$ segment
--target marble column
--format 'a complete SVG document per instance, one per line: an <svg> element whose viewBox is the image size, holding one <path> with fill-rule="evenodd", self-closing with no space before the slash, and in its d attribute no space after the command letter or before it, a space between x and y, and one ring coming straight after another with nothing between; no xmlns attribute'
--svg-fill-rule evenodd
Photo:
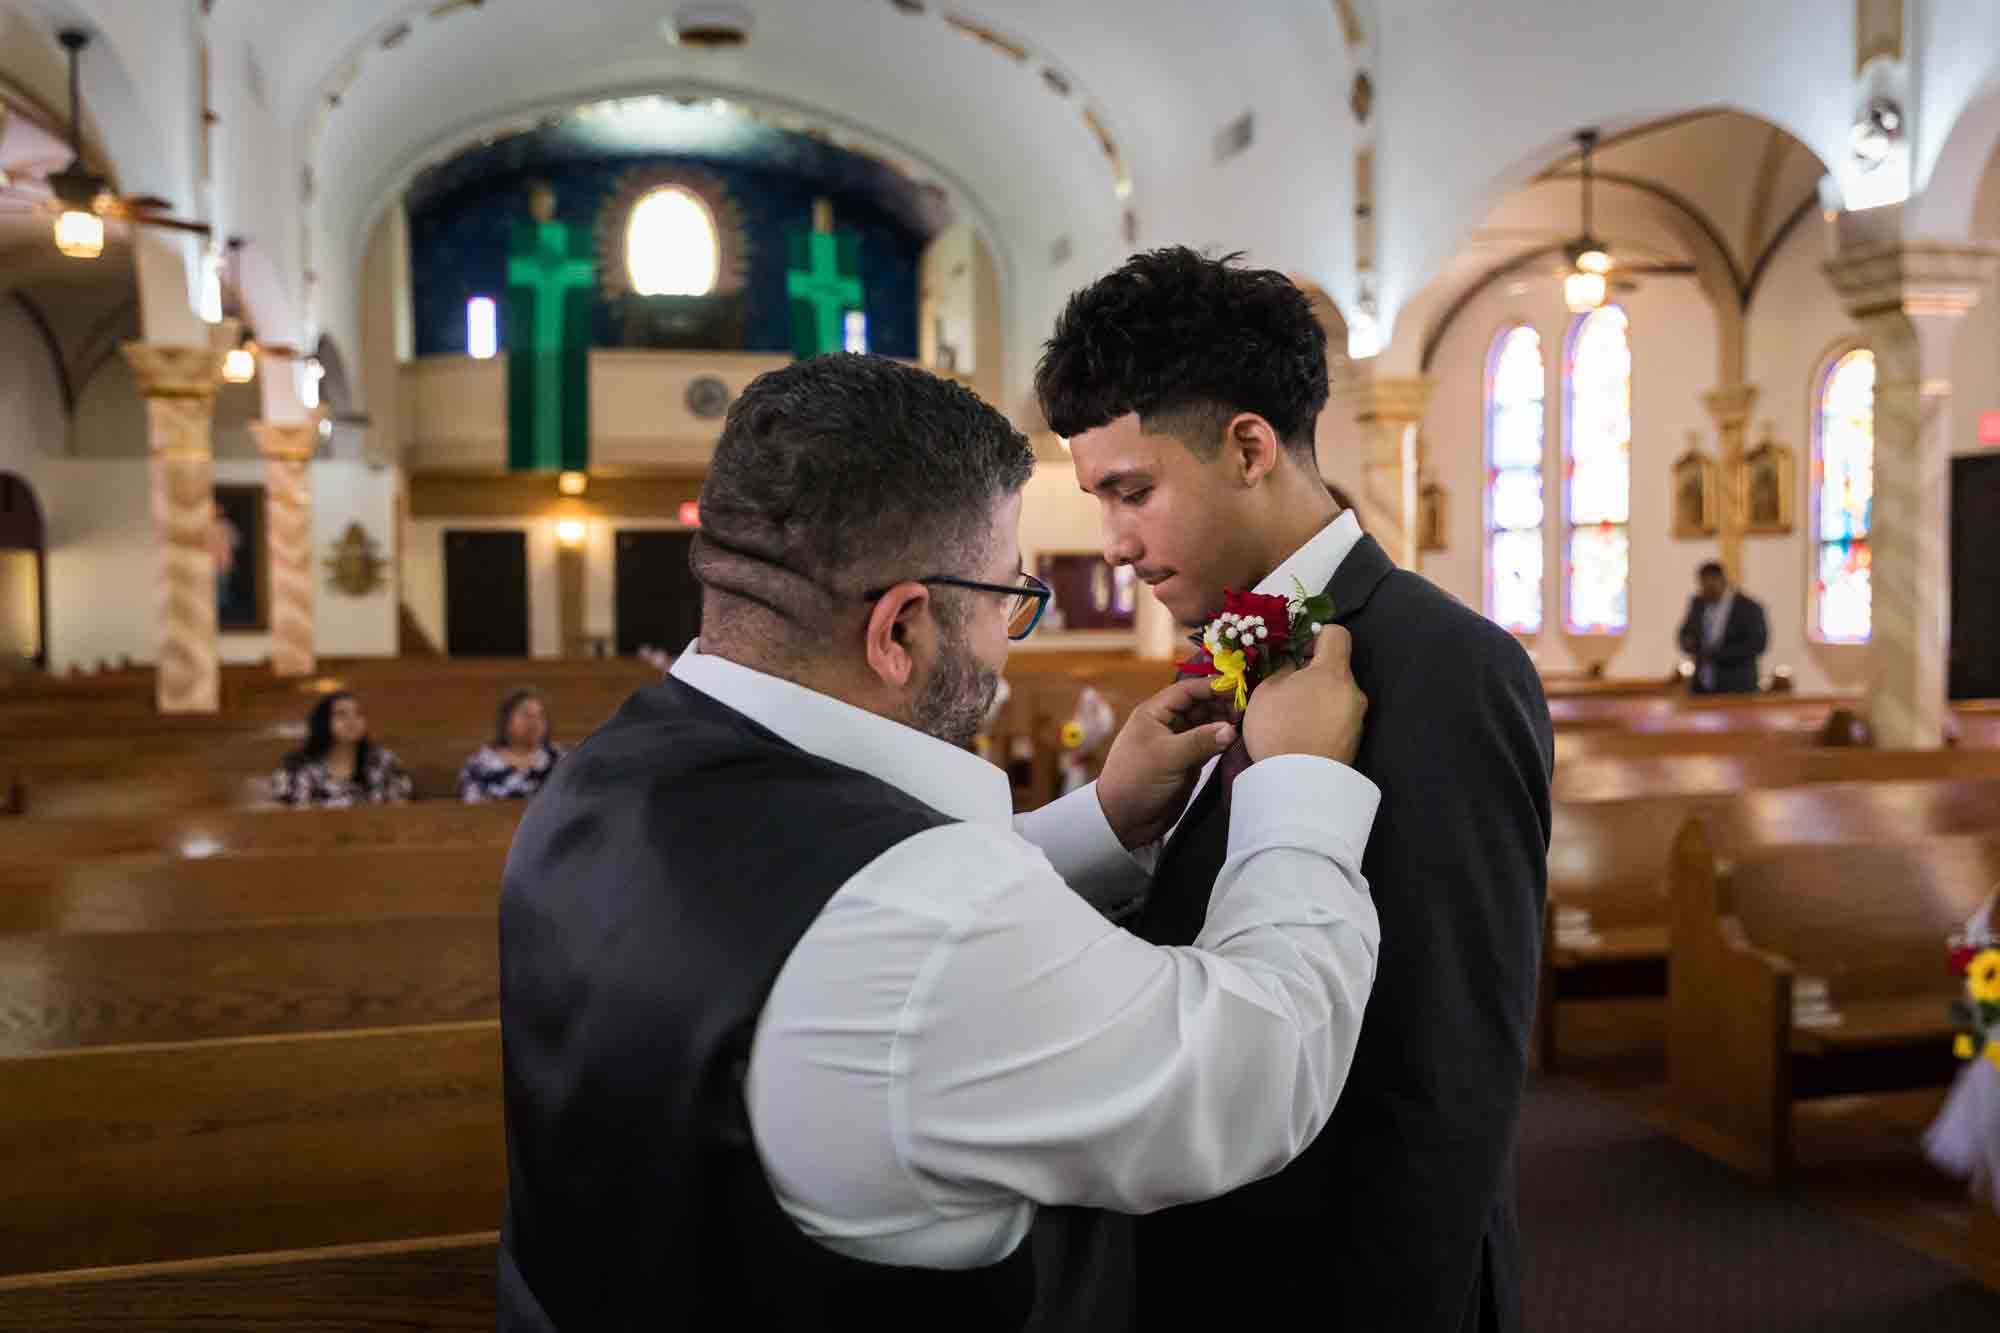
<svg viewBox="0 0 2000 1333"><path fill-rule="evenodd" d="M1848 248L1825 268L1876 359L1874 497L1870 528L1872 614L1868 698L1870 720L1880 745L1930 748L1941 744L1946 715L1947 553L1950 445L1948 438L1951 350L1961 318L1975 305L2000 264L2000 247L1953 243L1892 241Z"/></svg>
<svg viewBox="0 0 2000 1333"><path fill-rule="evenodd" d="M1706 394L1703 401L1717 428L1720 451L1720 472L1722 487L1718 553L1732 584L1741 584L1745 577L1744 542L1747 524L1744 460L1749 421L1759 390L1748 384L1732 384Z"/></svg>
<svg viewBox="0 0 2000 1333"><path fill-rule="evenodd" d="M1419 568L1419 495L1421 464L1419 428L1434 382L1424 377L1378 378L1369 375L1354 387L1353 396L1364 449L1364 488L1371 507L1373 534L1400 567L1412 570Z"/></svg>
<svg viewBox="0 0 2000 1333"><path fill-rule="evenodd" d="M146 400L150 451L152 516L161 551L159 571L161 590L157 628L156 704L162 713L213 713L220 707L216 573L211 544L213 526L212 417L222 358L218 347L128 343L122 348Z"/></svg>
<svg viewBox="0 0 2000 1333"><path fill-rule="evenodd" d="M319 441L317 421L299 422L256 421L249 424L266 464L266 522L271 574L271 658L274 674L285 677L310 675L316 670L312 554L313 517L309 466Z"/></svg>

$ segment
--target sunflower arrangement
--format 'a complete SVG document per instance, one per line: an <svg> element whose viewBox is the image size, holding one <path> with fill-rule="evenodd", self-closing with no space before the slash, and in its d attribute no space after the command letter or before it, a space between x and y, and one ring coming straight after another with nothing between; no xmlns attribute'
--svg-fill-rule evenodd
<svg viewBox="0 0 2000 1333"><path fill-rule="evenodd" d="M1967 1060L1983 1057L2000 1069L2000 941L1989 930L1956 939L1951 942L1950 964L1952 972L1964 980L1964 995L1953 1004L1953 1019L1959 1030L1953 1047L1958 1059Z"/></svg>

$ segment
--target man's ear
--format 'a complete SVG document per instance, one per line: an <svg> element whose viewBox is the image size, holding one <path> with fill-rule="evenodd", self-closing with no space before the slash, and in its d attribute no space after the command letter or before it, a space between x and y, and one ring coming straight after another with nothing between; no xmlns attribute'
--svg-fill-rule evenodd
<svg viewBox="0 0 2000 1333"><path fill-rule="evenodd" d="M1246 487L1255 487L1277 467L1282 457L1284 446L1268 421L1256 413L1241 413L1231 418L1225 428L1224 445L1224 461L1229 464L1240 483Z"/></svg>
<svg viewBox="0 0 2000 1333"><path fill-rule="evenodd" d="M897 689L906 687L915 676L919 659L930 655L934 623L929 611L930 590L926 585L912 581L895 585L875 603L865 626L865 652L869 667L884 684Z"/></svg>

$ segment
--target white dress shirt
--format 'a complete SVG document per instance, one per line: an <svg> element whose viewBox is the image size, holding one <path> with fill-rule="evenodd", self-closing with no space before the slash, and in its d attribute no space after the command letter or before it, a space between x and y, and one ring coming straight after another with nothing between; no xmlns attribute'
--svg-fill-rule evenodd
<svg viewBox="0 0 2000 1333"><path fill-rule="evenodd" d="M1345 510L1250 590L1258 594L1290 597L1297 594L1297 585L1303 586L1308 597L1325 591L1337 570L1363 536L1356 514L1351 510ZM1219 755L1205 766L1195 789L1196 796L1209 780L1219 760ZM1335 611L1338 615L1343 608L1336 606Z"/></svg>
<svg viewBox="0 0 2000 1333"><path fill-rule="evenodd" d="M876 776L958 821L906 839L853 876L833 896L781 968L754 1035L745 1092L754 1141L780 1203L805 1233L847 1256L907 1266L958 1268L994 1263L1016 1249L1040 1204L1084 1204L1138 1213L1213 1196L1278 1171L1326 1124L1350 1065L1375 967L1380 925L1359 866L1380 793L1353 769L1320 758L1282 755L1252 766L1238 779L1228 850L1201 936L1191 948L1155 948L1111 924L1085 900L1130 898L1146 878L1107 825L1093 784L1016 821L1005 772L972 754L814 691L702 652L692 644L671 674L809 752Z"/></svg>

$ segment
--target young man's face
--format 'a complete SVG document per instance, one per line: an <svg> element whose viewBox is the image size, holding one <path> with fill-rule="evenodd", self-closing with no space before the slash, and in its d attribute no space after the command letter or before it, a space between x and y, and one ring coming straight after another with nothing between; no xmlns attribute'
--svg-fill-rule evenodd
<svg viewBox="0 0 2000 1333"><path fill-rule="evenodd" d="M1254 541L1246 510L1249 491L1231 485L1226 453L1205 463L1176 435L1143 433L1137 414L1129 414L1071 438L1070 452L1080 488L1099 499L1104 559L1113 566L1130 565L1182 625L1198 627L1220 610L1226 589L1248 589L1268 571L1255 568Z"/></svg>
<svg viewBox="0 0 2000 1333"><path fill-rule="evenodd" d="M1703 600L1711 603L1720 601L1728 591L1728 584L1725 574L1713 571L1704 571L1699 576L1699 584L1700 594Z"/></svg>

